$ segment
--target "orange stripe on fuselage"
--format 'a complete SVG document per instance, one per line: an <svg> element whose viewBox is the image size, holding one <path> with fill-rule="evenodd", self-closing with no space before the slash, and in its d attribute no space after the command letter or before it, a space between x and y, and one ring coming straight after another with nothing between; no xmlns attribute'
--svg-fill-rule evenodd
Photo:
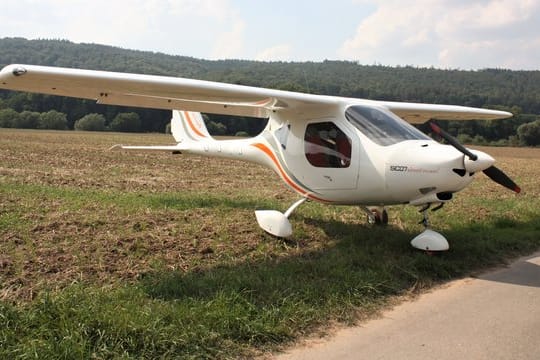
<svg viewBox="0 0 540 360"><path fill-rule="evenodd" d="M206 135L204 134L199 130L195 127L189 114L189 112L185 111L184 110L184 115L186 118L188 124L194 133L195 132L198 136L202 137L206 137Z"/></svg>
<svg viewBox="0 0 540 360"><path fill-rule="evenodd" d="M317 200L323 202L328 202L328 201L317 197L312 195L303 189L299 186L291 179L287 175L280 164L272 150L265 145L261 143L256 143L251 145L261 150L271 159L278 169L282 178L294 189L300 193L312 199Z"/></svg>

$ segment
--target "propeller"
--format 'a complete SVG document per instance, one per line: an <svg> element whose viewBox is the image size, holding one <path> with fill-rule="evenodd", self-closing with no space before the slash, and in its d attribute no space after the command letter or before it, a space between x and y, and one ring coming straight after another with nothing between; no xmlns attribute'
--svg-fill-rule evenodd
<svg viewBox="0 0 540 360"><path fill-rule="evenodd" d="M519 194L521 190L519 186L512 181L506 174L495 166L492 165L482 170L485 175L495 182ZM458 140L448 133L439 127L438 125L431 121L429 124L433 132L439 135L455 148L466 156L471 160L474 161L478 160L478 155L473 153L462 145Z"/></svg>
<svg viewBox="0 0 540 360"><path fill-rule="evenodd" d="M521 190L519 186L512 181L503 171L494 166L490 166L482 172L491 179L501 185L519 194Z"/></svg>
<svg viewBox="0 0 540 360"><path fill-rule="evenodd" d="M448 133L442 129L436 124L434 122L430 122L429 124L433 132L440 136L462 153L467 156L473 161L476 161L478 158L478 156L474 154L463 146L458 140Z"/></svg>

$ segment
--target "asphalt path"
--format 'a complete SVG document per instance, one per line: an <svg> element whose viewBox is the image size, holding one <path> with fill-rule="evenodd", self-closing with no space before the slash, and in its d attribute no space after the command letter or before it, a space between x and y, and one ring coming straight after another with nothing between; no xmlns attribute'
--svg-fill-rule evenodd
<svg viewBox="0 0 540 360"><path fill-rule="evenodd" d="M540 252L519 260L506 268L495 270L478 277L458 280L421 296L413 301L404 303L383 313L381 317L356 327L340 330L329 338L308 340L303 345L274 356L275 360L389 359L540 359Z"/></svg>

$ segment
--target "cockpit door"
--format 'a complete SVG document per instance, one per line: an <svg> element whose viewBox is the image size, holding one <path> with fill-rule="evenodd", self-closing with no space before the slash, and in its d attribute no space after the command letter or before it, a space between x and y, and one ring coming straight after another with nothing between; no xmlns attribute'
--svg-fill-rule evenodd
<svg viewBox="0 0 540 360"><path fill-rule="evenodd" d="M285 124L273 133L279 144L283 158L289 170L302 185L312 190L336 190L353 189L357 188L359 161L359 141L358 137L348 123L338 121L333 118L324 118L305 122L297 121Z"/></svg>

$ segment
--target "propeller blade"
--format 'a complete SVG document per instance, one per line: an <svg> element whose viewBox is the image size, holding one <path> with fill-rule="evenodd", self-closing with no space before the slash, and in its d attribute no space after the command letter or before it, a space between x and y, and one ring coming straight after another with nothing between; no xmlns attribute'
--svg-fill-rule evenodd
<svg viewBox="0 0 540 360"><path fill-rule="evenodd" d="M519 186L512 181L503 171L494 166L491 166L483 171L487 176L495 182L519 194L521 190Z"/></svg>
<svg viewBox="0 0 540 360"><path fill-rule="evenodd" d="M505 173L496 167L492 165L483 170L483 171L490 179L499 184L519 194L521 190L519 186L512 181ZM429 124L433 132L439 135L455 148L461 152L465 155L469 157L470 160L474 161L478 160L478 156L467 149L455 138L451 135L442 129L436 124L430 120ZM489 158L493 160L490 156Z"/></svg>
<svg viewBox="0 0 540 360"><path fill-rule="evenodd" d="M437 125L433 122L429 122L429 124L433 132L437 134L447 141L450 144L458 150L467 156L473 161L476 161L479 157L464 147L458 140L448 133L442 129Z"/></svg>

